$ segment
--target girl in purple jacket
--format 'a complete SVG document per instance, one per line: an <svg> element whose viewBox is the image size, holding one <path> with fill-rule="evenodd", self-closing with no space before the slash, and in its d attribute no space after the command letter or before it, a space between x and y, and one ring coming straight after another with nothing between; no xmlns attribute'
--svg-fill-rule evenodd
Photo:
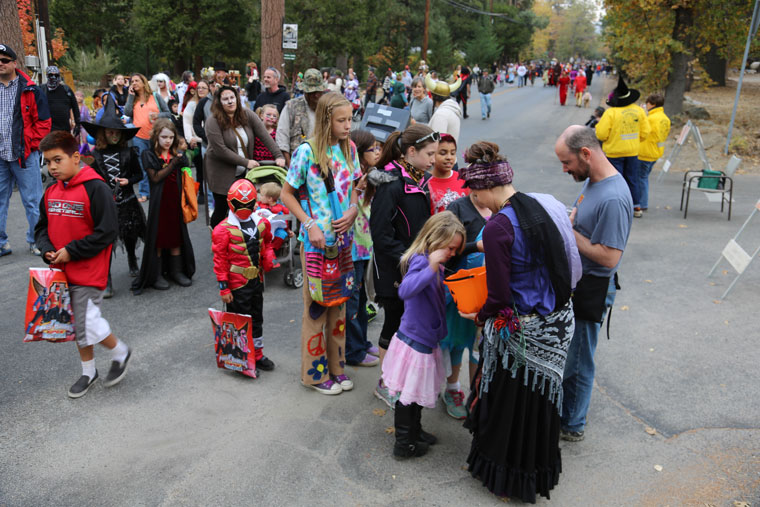
<svg viewBox="0 0 760 507"><path fill-rule="evenodd" d="M391 395L399 395L395 405L394 419L395 433L394 457L401 459L422 456L437 439L421 429L421 407L434 408L439 389L445 376L439 343L447 334L443 283L444 275L444 264L453 256L461 253L464 247L465 229L453 213L444 211L429 218L409 249L402 256L400 266L404 277L398 289L399 296L404 302L404 311L399 329L391 341L382 366L382 378Z"/></svg>

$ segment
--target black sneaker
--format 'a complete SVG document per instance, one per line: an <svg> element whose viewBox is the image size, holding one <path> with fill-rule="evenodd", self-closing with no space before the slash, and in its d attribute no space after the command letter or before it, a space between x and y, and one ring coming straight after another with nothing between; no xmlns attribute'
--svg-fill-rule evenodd
<svg viewBox="0 0 760 507"><path fill-rule="evenodd" d="M272 360L265 356L262 357L262 358L256 361L256 365L258 369L265 371L271 371L276 367Z"/></svg>
<svg viewBox="0 0 760 507"><path fill-rule="evenodd" d="M579 431L572 431L561 429L560 432L560 439L571 442L578 442L584 440L585 435L583 430Z"/></svg>
<svg viewBox="0 0 760 507"><path fill-rule="evenodd" d="M68 392L68 396L75 399L84 396L92 385L98 378L97 369L93 378L83 375L72 385Z"/></svg>
<svg viewBox="0 0 760 507"><path fill-rule="evenodd" d="M125 375L127 371L127 367L131 356L131 349L128 349L127 355L123 363L118 363L120 362L113 360L110 369L104 382L104 387L110 387L117 384L122 380Z"/></svg>

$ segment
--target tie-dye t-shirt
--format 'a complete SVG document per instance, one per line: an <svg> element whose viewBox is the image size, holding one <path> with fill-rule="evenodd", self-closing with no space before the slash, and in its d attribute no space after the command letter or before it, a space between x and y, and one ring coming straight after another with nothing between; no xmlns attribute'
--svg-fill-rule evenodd
<svg viewBox="0 0 760 507"><path fill-rule="evenodd" d="M291 186L297 189L306 184L308 191L310 209L303 210L312 217L323 232L328 245L334 244L336 239L332 225L333 218L325 184L321 176L320 168L309 144L304 142L294 152L287 175L286 180ZM351 153L354 169L352 171L338 144L327 149L333 174L341 215L346 212L350 204L353 181L360 178L362 174L357 152L355 145L351 141ZM308 233L302 225L299 235L299 239L304 242L308 241Z"/></svg>

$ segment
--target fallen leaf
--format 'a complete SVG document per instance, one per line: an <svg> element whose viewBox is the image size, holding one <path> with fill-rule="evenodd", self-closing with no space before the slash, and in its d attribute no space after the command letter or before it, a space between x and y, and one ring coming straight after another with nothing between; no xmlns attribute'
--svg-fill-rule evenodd
<svg viewBox="0 0 760 507"><path fill-rule="evenodd" d="M392 479L395 480L396 479L396 475L392 475Z"/></svg>
<svg viewBox="0 0 760 507"><path fill-rule="evenodd" d="M711 286L715 286L717 284L714 282L709 282L710 287Z"/></svg>
<svg viewBox="0 0 760 507"><path fill-rule="evenodd" d="M650 348L649 350L650 352L654 352L656 350L654 348Z"/></svg>
<svg viewBox="0 0 760 507"><path fill-rule="evenodd" d="M748 502L738 501L734 501L733 504L734 507L751 507L751 506Z"/></svg>
<svg viewBox="0 0 760 507"><path fill-rule="evenodd" d="M728 273L728 270L723 270L722 273L724 275L728 275L729 271Z"/></svg>
<svg viewBox="0 0 760 507"><path fill-rule="evenodd" d="M722 301L720 300L713 300L713 303L716 304L722 304Z"/></svg>
<svg viewBox="0 0 760 507"><path fill-rule="evenodd" d="M646 279L648 280L645 280L646 283L652 283L652 280Z"/></svg>
<svg viewBox="0 0 760 507"><path fill-rule="evenodd" d="M381 417L385 415L386 411L387 410L381 409L373 409L372 413L377 416Z"/></svg>
<svg viewBox="0 0 760 507"><path fill-rule="evenodd" d="M669 210L673 208L670 206L666 206L668 205L664 206L665 211L666 210Z"/></svg>
<svg viewBox="0 0 760 507"><path fill-rule="evenodd" d="M679 224L679 228L687 228L689 227L685 224Z"/></svg>
<svg viewBox="0 0 760 507"><path fill-rule="evenodd" d="M391 426L392 427L387 427L385 430L386 434L394 434L395 432L395 427Z"/></svg>
<svg viewBox="0 0 760 507"><path fill-rule="evenodd" d="M628 311L629 309L630 308L626 305L624 305L620 307L620 311Z"/></svg>
<svg viewBox="0 0 760 507"><path fill-rule="evenodd" d="M729 325L729 321L727 320L725 320L724 323L725 325Z"/></svg>
<svg viewBox="0 0 760 507"><path fill-rule="evenodd" d="M645 430L647 434L652 435L656 435L657 431L654 428L650 427L646 427Z"/></svg>
<svg viewBox="0 0 760 507"><path fill-rule="evenodd" d="M664 468L660 465L654 465L654 469L659 472L661 472L663 469Z"/></svg>
<svg viewBox="0 0 760 507"><path fill-rule="evenodd" d="M467 471L468 469L469 468L465 465L462 465L461 468L463 471Z"/></svg>
<svg viewBox="0 0 760 507"><path fill-rule="evenodd" d="M722 388L724 388L728 385L724 384L720 384L721 389Z"/></svg>
<svg viewBox="0 0 760 507"><path fill-rule="evenodd" d="M288 322L292 323L295 322L295 321L296 320L292 319Z"/></svg>

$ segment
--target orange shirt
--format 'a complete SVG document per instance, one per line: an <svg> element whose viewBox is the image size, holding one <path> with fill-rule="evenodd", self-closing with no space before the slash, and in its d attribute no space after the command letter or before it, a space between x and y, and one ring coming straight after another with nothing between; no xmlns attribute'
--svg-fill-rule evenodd
<svg viewBox="0 0 760 507"><path fill-rule="evenodd" d="M140 129L136 135L136 137L146 140L150 139L152 124L149 118L149 114L152 112L158 114L159 110L154 98L151 93L146 103L142 103L136 98L133 109L133 124Z"/></svg>

